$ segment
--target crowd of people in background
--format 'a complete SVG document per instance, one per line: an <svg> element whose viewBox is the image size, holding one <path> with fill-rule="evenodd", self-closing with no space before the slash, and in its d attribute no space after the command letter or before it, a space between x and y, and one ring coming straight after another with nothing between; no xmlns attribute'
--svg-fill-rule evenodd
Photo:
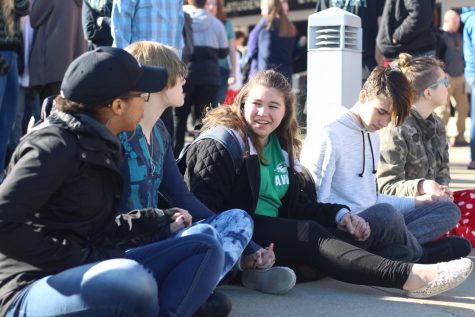
<svg viewBox="0 0 475 317"><path fill-rule="evenodd" d="M6 316L31 315L66 316L227 316L233 307L230 298L215 288L221 283L236 283L267 294L286 294L298 283L329 277L350 283L403 289L408 297L429 298L459 286L470 274L474 264L466 256L473 250L470 241L460 236L441 237L459 223L461 215L450 187L449 146L470 146L468 169L475 170L475 7L444 11L442 30L434 29L435 0L317 1L316 12L335 6L361 16L363 33L362 65L363 85L355 104L321 128L322 134L302 136L298 118L298 98L292 86L296 56L305 48L306 34L301 34L289 15L293 6L286 0L260 0L261 18L247 31L227 16L225 0L23 0L0 0L0 251L0 314ZM446 132L453 106L458 134L451 141ZM465 118L471 117L470 138L465 138Z"/></svg>

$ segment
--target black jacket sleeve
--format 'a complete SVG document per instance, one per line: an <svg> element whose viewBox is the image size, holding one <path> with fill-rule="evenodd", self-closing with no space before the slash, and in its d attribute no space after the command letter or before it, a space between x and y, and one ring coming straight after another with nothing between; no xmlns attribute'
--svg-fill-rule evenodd
<svg viewBox="0 0 475 317"><path fill-rule="evenodd" d="M65 239L56 239L47 235L41 226L34 226L35 214L55 193L67 178L71 176L71 171L77 167L75 163L75 148L71 144L75 141L66 142L52 133L41 135L41 141L24 142L16 152L20 157L0 187L0 252L8 256L35 266L47 272L57 272L83 263L84 259L83 247L76 242Z"/></svg>
<svg viewBox="0 0 475 317"><path fill-rule="evenodd" d="M224 147L218 141L210 139L205 139L191 146L187 154L186 161L185 181L190 189L198 199L214 212L222 211L226 208L225 203L226 198L233 191L233 185L236 177L232 159Z"/></svg>
<svg viewBox="0 0 475 317"><path fill-rule="evenodd" d="M428 0L404 0L404 5L407 12L407 16L402 22L395 30L393 34L393 39L400 43L407 43L417 37L421 32L425 32L427 30L427 26L432 20L432 6L430 5Z"/></svg>
<svg viewBox="0 0 475 317"><path fill-rule="evenodd" d="M89 4L85 0L82 7L82 22L83 26L84 36L86 40L90 40L93 44L102 43L108 41L112 38L110 24L110 17L105 17L104 15L101 25L97 25L97 19L101 16L95 10L91 8Z"/></svg>
<svg viewBox="0 0 475 317"><path fill-rule="evenodd" d="M175 211L171 209L144 208L142 209L136 209L126 213L118 215L115 219L115 223L108 235L112 239L114 243L124 249L130 248L158 241L168 238L172 234L170 228L171 218Z"/></svg>

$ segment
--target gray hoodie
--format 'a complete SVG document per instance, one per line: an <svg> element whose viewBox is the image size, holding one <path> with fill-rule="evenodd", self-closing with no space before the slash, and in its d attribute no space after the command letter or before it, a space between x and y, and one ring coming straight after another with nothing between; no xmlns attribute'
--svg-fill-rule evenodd
<svg viewBox="0 0 475 317"><path fill-rule="evenodd" d="M218 59L226 57L229 53L228 41L225 28L223 23L203 9L194 8L187 11L192 19L193 41L194 48L189 67L189 74L187 81L194 84L204 84L219 85L219 70Z"/></svg>
<svg viewBox="0 0 475 317"><path fill-rule="evenodd" d="M377 132L370 132L362 128L356 119L350 111L347 111L325 126L320 135L307 135L301 157L301 163L309 169L316 183L317 191L317 196L320 202L329 203L337 203L349 206L352 212L358 213L378 203L389 203L402 213L416 208L414 198L383 195L377 193L376 172L380 154L380 140Z"/></svg>

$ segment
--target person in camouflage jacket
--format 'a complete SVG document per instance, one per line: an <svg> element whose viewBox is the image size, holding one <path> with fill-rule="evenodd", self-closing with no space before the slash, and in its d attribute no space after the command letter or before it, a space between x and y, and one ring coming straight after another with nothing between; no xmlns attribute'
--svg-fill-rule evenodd
<svg viewBox="0 0 475 317"><path fill-rule="evenodd" d="M430 114L428 118L424 118L413 108L406 122L400 127L389 127L381 132L381 160L378 171L378 184L381 193L402 196L416 196L420 194L418 187L419 183L425 180L433 180L439 184L448 186L450 181L448 146L445 128L441 119L436 114Z"/></svg>
<svg viewBox="0 0 475 317"><path fill-rule="evenodd" d="M425 57L412 59L409 54L401 54L398 61L401 71L405 73L417 93L416 98L408 118L401 126L397 127L391 125L381 131L381 159L378 169L377 179L379 191L385 194L405 196L416 196L426 194L433 195L443 200L452 200L452 194L448 187L450 179L448 147L447 138L443 122L432 110L444 104L444 98L447 98L449 82L443 68L443 63L433 58Z"/></svg>

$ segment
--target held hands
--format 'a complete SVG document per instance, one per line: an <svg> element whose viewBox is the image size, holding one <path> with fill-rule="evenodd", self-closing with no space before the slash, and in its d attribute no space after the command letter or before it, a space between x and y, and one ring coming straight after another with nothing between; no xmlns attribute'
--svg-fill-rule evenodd
<svg viewBox="0 0 475 317"><path fill-rule="evenodd" d="M275 262L275 254L273 250L274 245L272 242L269 246L264 249L262 248L253 254L242 256L241 261L241 267L244 269L267 269L273 266Z"/></svg>
<svg viewBox="0 0 475 317"><path fill-rule="evenodd" d="M453 194L451 190L445 185L441 185L436 182L432 180L424 180L419 183L418 187L418 191L421 196L415 197L415 203L416 207L422 206L427 203L438 201L453 201Z"/></svg>
<svg viewBox="0 0 475 317"><path fill-rule="evenodd" d="M349 233L358 241L364 241L368 239L371 233L371 230L368 222L366 222L361 216L353 215L350 211L343 216L343 217L338 225L338 229Z"/></svg>
<svg viewBox="0 0 475 317"><path fill-rule="evenodd" d="M179 208L175 207L169 209L169 210L175 211L171 218L173 222L170 224L170 233L174 233L178 231L187 227L190 227L192 223L192 216L187 212L189 211Z"/></svg>

